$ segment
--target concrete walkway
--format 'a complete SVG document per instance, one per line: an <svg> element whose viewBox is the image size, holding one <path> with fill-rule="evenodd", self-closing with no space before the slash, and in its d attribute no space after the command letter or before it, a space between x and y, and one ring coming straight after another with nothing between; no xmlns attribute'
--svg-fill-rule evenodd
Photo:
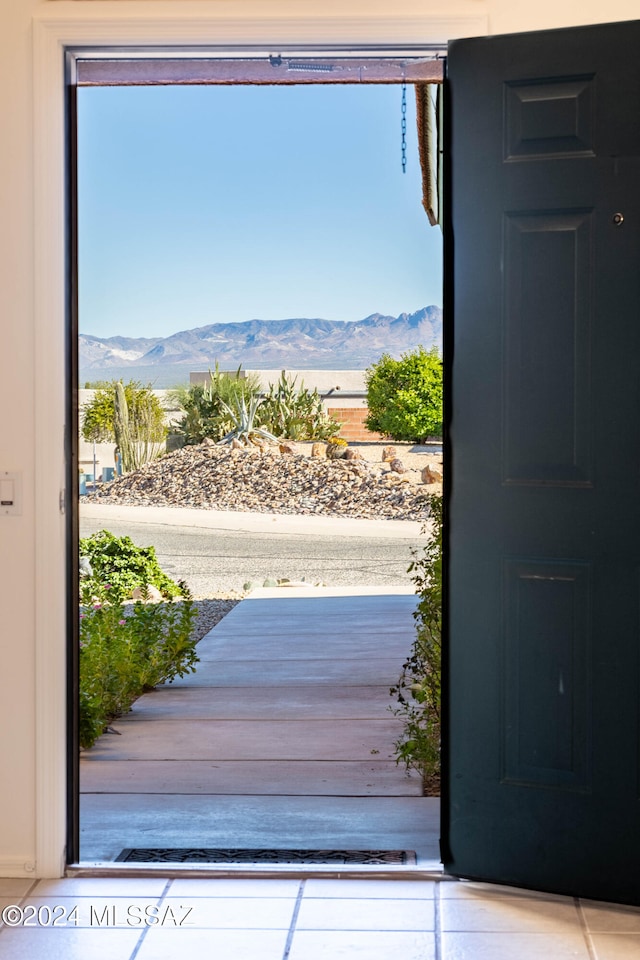
<svg viewBox="0 0 640 960"><path fill-rule="evenodd" d="M416 600L411 588L362 588L258 590L239 605L200 642L198 672L138 699L131 713L113 725L121 736L106 734L81 760L81 860L110 862L126 847L248 847L416 850L420 865L438 861L438 801L422 797L419 777L409 776L393 760L393 745L402 727L389 711L389 686L395 682L414 635L413 612Z"/></svg>

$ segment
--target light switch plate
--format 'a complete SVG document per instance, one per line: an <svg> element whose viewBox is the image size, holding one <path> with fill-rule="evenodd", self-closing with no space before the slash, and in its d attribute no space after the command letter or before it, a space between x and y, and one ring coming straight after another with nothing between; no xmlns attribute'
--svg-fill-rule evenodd
<svg viewBox="0 0 640 960"><path fill-rule="evenodd" d="M18 472L0 471L0 516L9 515L21 515L22 511L22 474Z"/></svg>

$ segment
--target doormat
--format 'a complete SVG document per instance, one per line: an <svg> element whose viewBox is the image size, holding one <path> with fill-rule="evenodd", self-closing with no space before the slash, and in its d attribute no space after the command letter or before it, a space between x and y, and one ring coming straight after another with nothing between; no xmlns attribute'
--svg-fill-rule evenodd
<svg viewBox="0 0 640 960"><path fill-rule="evenodd" d="M251 864L271 863L276 864L342 864L383 865L396 864L407 865L416 863L416 855L414 851L391 850L322 850L276 849L198 848L125 848L117 858L116 862L208 863Z"/></svg>

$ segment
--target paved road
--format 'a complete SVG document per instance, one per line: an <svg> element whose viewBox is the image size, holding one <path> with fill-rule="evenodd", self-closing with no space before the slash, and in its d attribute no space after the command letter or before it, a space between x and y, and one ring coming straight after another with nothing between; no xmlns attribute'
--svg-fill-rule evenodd
<svg viewBox="0 0 640 960"><path fill-rule="evenodd" d="M425 543L415 524L382 529L379 521L353 534L345 523L343 536L338 525L319 533L322 528L304 525L300 532L286 525L270 531L266 522L258 525L258 529L251 529L251 524L241 524L242 529L226 529L221 518L221 526L193 526L188 523L147 522L123 516L124 510L105 517L104 509L101 516L88 516L88 511L81 512L81 537L106 528L117 536L128 535L139 545L154 545L163 570L175 579L185 579L194 595L213 596L218 591L240 590L247 580L261 581L268 577L321 581L330 586L385 585L409 585L412 579L406 570L412 558L411 551Z"/></svg>

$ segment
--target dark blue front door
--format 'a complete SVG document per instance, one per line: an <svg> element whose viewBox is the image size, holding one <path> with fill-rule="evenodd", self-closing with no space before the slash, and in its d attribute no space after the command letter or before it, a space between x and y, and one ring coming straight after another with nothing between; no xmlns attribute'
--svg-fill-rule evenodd
<svg viewBox="0 0 640 960"><path fill-rule="evenodd" d="M449 407L448 573L443 834L445 868L454 874L603 899L640 902L640 22L453 42L448 59L449 158L447 260Z"/></svg>

